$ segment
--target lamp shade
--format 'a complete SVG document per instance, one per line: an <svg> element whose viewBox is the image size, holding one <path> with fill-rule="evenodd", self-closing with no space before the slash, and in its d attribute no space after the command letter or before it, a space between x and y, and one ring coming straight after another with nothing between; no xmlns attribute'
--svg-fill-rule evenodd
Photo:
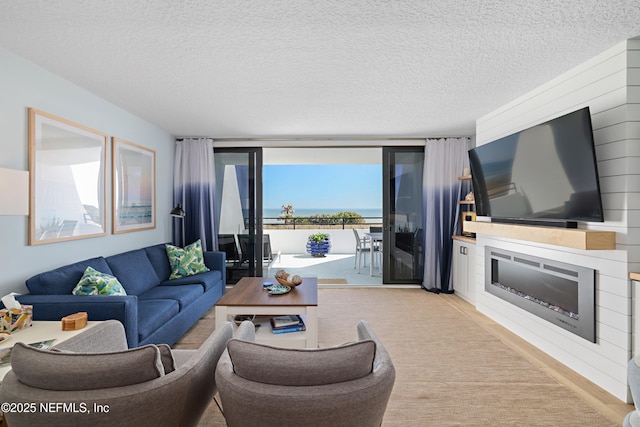
<svg viewBox="0 0 640 427"><path fill-rule="evenodd" d="M29 215L29 172L25 171L2 168L0 168L0 215Z"/></svg>
<svg viewBox="0 0 640 427"><path fill-rule="evenodd" d="M174 217L183 217L185 216L185 212L182 208L180 203L178 203L176 207L175 207L171 210L170 215Z"/></svg>

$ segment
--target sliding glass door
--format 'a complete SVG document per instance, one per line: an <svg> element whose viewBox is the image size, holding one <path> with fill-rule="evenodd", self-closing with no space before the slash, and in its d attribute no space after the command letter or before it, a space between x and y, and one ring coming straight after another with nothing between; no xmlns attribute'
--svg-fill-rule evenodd
<svg viewBox="0 0 640 427"><path fill-rule="evenodd" d="M392 284L413 284L422 282L424 261L423 238L423 213L422 192L424 153L424 147L420 146L413 147L383 147L383 283Z"/></svg>
<svg viewBox="0 0 640 427"><path fill-rule="evenodd" d="M219 249L226 252L227 258L227 284L234 284L243 276L259 277L263 276L262 263L263 256L262 191L262 148L218 148L214 150L216 178L217 216Z"/></svg>

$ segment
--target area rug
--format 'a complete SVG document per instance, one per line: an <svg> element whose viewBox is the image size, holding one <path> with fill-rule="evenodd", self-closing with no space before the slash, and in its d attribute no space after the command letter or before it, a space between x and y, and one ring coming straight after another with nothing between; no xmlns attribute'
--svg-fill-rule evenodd
<svg viewBox="0 0 640 427"><path fill-rule="evenodd" d="M389 351L396 370L396 380L382 426L576 426L616 426L620 425L599 412L566 386L526 359L447 301L447 296L433 294L416 289L359 288L321 288L319 292L319 347L326 347L354 340L356 336L356 324L361 318L369 322ZM213 330L214 315L211 311L175 345L180 348L196 348ZM224 419L213 403L201 421L200 426L225 426Z"/></svg>
<svg viewBox="0 0 640 427"><path fill-rule="evenodd" d="M347 280L342 278L329 278L327 279L317 279L317 283L320 284L348 284Z"/></svg>

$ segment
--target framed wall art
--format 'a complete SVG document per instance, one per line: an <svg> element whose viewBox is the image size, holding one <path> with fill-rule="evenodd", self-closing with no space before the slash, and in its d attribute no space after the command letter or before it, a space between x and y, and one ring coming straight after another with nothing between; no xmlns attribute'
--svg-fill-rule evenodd
<svg viewBox="0 0 640 427"><path fill-rule="evenodd" d="M112 137L112 186L113 234L152 229L156 227L155 172L155 151L118 138Z"/></svg>
<svg viewBox="0 0 640 427"><path fill-rule="evenodd" d="M30 187L29 244L33 245L101 236L106 234L106 194L105 171L107 140L106 134L38 110L29 107L29 153Z"/></svg>

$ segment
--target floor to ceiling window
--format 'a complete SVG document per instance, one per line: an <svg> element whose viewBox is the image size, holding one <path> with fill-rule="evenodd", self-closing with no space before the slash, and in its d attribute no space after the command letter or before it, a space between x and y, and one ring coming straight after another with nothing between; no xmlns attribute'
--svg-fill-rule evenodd
<svg viewBox="0 0 640 427"><path fill-rule="evenodd" d="M314 260L314 266L304 264L301 273L334 278L350 278L342 283L370 284L418 284L422 276L422 175L423 147L332 147L267 147L260 149L246 149L216 148L216 175L219 199L219 234L220 250L227 252L227 267L228 283L235 283L240 277L273 275L286 259L300 262L311 256L304 251L309 234L324 232L331 236L331 259ZM381 241L367 243L376 249L373 255L357 252L356 238L368 239L372 231L383 232ZM341 273L335 270L339 266L347 271Z"/></svg>
<svg viewBox="0 0 640 427"><path fill-rule="evenodd" d="M383 263L385 267L383 273L384 283L413 283L417 284L422 282L424 261L423 238L424 226L422 193L424 154L424 147L384 147L383 152L384 176L383 180L384 188L384 242L383 249L384 259Z"/></svg>
<svg viewBox="0 0 640 427"><path fill-rule="evenodd" d="M215 148L216 192L217 197L218 235L219 250L226 252L227 274L227 284L234 284L243 276L263 276L262 210L262 148Z"/></svg>

